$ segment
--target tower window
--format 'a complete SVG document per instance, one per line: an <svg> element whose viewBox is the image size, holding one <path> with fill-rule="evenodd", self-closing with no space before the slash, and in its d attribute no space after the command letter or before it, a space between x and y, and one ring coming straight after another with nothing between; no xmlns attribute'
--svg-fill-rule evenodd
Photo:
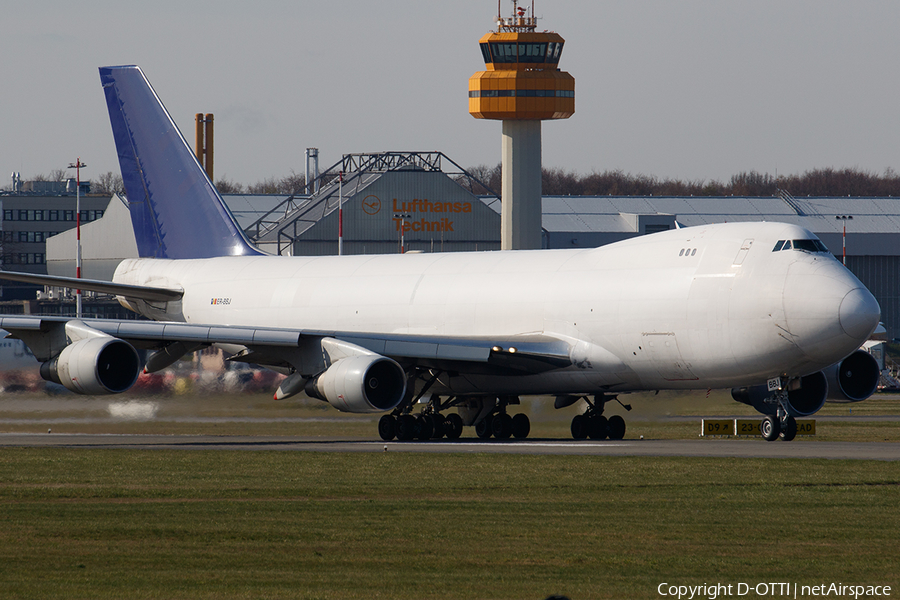
<svg viewBox="0 0 900 600"><path fill-rule="evenodd" d="M491 57L490 48L488 43L481 43L480 45L484 60L485 64L493 62Z"/></svg>

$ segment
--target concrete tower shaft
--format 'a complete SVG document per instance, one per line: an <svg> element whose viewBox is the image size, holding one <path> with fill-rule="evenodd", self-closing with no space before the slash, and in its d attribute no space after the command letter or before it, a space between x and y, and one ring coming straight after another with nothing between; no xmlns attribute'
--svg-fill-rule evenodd
<svg viewBox="0 0 900 600"><path fill-rule="evenodd" d="M509 119L503 121L502 126L501 241L501 249L538 249L542 247L541 230L542 226L541 127L541 120L521 120Z"/></svg>

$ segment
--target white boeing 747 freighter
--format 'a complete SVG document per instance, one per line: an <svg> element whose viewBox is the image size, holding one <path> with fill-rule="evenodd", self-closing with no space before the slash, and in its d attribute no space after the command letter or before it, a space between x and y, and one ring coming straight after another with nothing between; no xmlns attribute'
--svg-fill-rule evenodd
<svg viewBox="0 0 900 600"><path fill-rule="evenodd" d="M348 412L383 412L378 431L384 440L460 436L464 426L474 426L479 437L527 437L531 426L526 415L508 413L523 395L555 395L557 408L585 398L589 409L572 420L572 436L620 439L626 431L622 417L604 418L603 406L621 394L641 390L732 388L734 397L764 413L761 429L767 440L794 438L797 417L815 414L827 399L858 402L873 393L879 373L873 358L858 349L878 324L881 309L869 291L805 228L783 223L728 223L685 228L648 235L593 249L306 257L265 255L248 242L141 70L136 65L100 68L140 258L122 261L111 282L4 272L5 278L116 294L122 304L152 321L130 321L14 316L0 317L0 326L26 342L41 363L42 376L84 395L126 392L142 370L158 371L192 350L213 345L227 349L235 360L266 366L288 375L274 395L282 399L303 392ZM150 352L143 366L136 348Z"/></svg>

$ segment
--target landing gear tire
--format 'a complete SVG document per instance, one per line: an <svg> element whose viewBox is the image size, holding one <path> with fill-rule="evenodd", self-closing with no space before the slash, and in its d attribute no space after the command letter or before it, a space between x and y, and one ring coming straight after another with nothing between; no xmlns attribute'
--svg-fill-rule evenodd
<svg viewBox="0 0 900 600"><path fill-rule="evenodd" d="M794 417L788 415L781 424L781 436L784 441L791 441L797 436L797 423Z"/></svg>
<svg viewBox="0 0 900 600"><path fill-rule="evenodd" d="M498 414L493 416L490 429L493 436L497 439L508 439L512 433L512 417L505 413L503 414Z"/></svg>
<svg viewBox="0 0 900 600"><path fill-rule="evenodd" d="M392 441L396 435L397 423L396 419L391 414L386 414L381 417L378 424L378 429L379 435L383 441Z"/></svg>
<svg viewBox="0 0 900 600"><path fill-rule="evenodd" d="M779 419L773 415L768 415L760 422L760 432L763 438L767 441L775 441L781 432L781 425Z"/></svg>
<svg viewBox="0 0 900 600"><path fill-rule="evenodd" d="M618 415L613 415L608 420L608 431L609 439L614 440L619 440L623 439L626 431L626 424L623 418Z"/></svg>
<svg viewBox="0 0 900 600"><path fill-rule="evenodd" d="M463 422L461 416L455 413L453 413L446 416L444 422L444 430L445 434L448 439L459 439L463 430Z"/></svg>
<svg viewBox="0 0 900 600"><path fill-rule="evenodd" d="M512 416L512 434L514 438L521 439L526 438L530 432L530 421L527 415L522 413Z"/></svg>
<svg viewBox="0 0 900 600"><path fill-rule="evenodd" d="M602 440L607 438L609 429L607 418L601 415L594 415L588 419L588 437L595 440Z"/></svg>
<svg viewBox="0 0 900 600"><path fill-rule="evenodd" d="M491 437L492 433L492 421L493 419L491 415L487 415L478 423L475 426L476 435L482 439L487 439Z"/></svg>
<svg viewBox="0 0 900 600"><path fill-rule="evenodd" d="M432 419L429 415L420 415L416 420L416 438L423 441L430 440L434 432L434 423Z"/></svg>
<svg viewBox="0 0 900 600"><path fill-rule="evenodd" d="M402 415L397 418L396 436L398 440L407 441L414 439L416 432L416 419L413 415Z"/></svg>
<svg viewBox="0 0 900 600"><path fill-rule="evenodd" d="M428 416L427 418L431 421L432 425L432 432L431 439L439 439L443 437L445 433L444 418L440 415L435 413Z"/></svg>
<svg viewBox="0 0 900 600"><path fill-rule="evenodd" d="M573 417L571 424L571 434L574 439L585 439L588 434L588 419L583 415L577 415Z"/></svg>

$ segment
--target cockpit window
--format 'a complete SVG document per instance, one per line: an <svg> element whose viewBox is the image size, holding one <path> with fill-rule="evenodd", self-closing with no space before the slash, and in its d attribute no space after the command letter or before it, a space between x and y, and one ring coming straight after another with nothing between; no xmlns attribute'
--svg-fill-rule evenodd
<svg viewBox="0 0 900 600"><path fill-rule="evenodd" d="M811 240L793 240L793 245L794 249L810 252L819 253L829 253L827 248L819 239L813 239Z"/></svg>
<svg viewBox="0 0 900 600"><path fill-rule="evenodd" d="M799 240L779 240L773 249L773 252L792 249L816 253L829 253L829 251L825 245L819 239L803 239Z"/></svg>
<svg viewBox="0 0 900 600"><path fill-rule="evenodd" d="M793 240L793 246L795 250L801 250L811 252L817 252L818 250L813 240Z"/></svg>

